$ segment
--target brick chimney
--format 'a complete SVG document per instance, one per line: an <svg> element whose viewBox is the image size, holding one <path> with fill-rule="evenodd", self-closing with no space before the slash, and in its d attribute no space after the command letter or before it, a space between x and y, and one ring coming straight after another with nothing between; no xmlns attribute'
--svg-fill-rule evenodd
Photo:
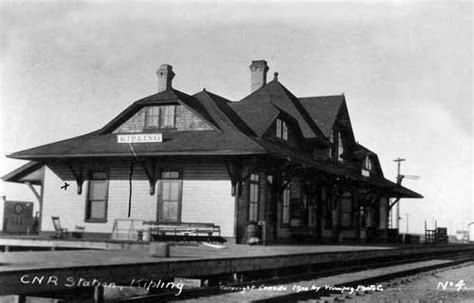
<svg viewBox="0 0 474 303"><path fill-rule="evenodd" d="M266 84L266 75L269 68L266 61L264 60L257 60L252 62L250 66L251 74L251 92L253 92L257 90Z"/></svg>
<svg viewBox="0 0 474 303"><path fill-rule="evenodd" d="M172 88L172 82L173 78L175 75L172 69L172 65L164 64L159 67L159 68L156 73L157 73L158 79L158 93L161 92L168 90Z"/></svg>

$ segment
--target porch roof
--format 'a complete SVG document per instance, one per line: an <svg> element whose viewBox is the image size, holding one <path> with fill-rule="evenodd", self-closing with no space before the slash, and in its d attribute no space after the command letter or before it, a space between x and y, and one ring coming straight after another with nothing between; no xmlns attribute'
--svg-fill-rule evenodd
<svg viewBox="0 0 474 303"><path fill-rule="evenodd" d="M41 185L43 178L44 172L42 168L44 164L33 161L30 161L18 168L3 176L2 180L6 182L21 183L29 182L34 185Z"/></svg>
<svg viewBox="0 0 474 303"><path fill-rule="evenodd" d="M305 166L310 167L327 174L333 175L337 177L341 177L348 180L358 182L367 186L374 186L385 190L391 197L410 198L423 198L422 195L405 187L395 183L381 176L377 176L365 177L354 171L347 165L337 165L330 162L321 162L290 149L279 145L270 143L267 141L262 140L258 142L268 150L270 155L285 159L291 159L292 161L296 161Z"/></svg>

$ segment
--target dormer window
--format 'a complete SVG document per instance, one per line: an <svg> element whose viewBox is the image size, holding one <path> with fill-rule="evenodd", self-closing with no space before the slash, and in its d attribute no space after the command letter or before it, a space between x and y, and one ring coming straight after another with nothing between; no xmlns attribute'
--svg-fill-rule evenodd
<svg viewBox="0 0 474 303"><path fill-rule="evenodd" d="M373 163L372 162L371 158L368 156L366 156L364 160L362 170L361 169L361 174L366 177L370 177Z"/></svg>
<svg viewBox="0 0 474 303"><path fill-rule="evenodd" d="M372 161L369 156L367 156L364 161L364 169L368 170L369 171L373 170L372 169Z"/></svg>
<svg viewBox="0 0 474 303"><path fill-rule="evenodd" d="M344 148L342 138L342 136L340 132L338 132L337 135L337 143L336 141L337 147L337 160L340 162L344 161L343 160L342 156L344 152Z"/></svg>
<svg viewBox="0 0 474 303"><path fill-rule="evenodd" d="M171 128L175 128L176 126L175 121L176 123L175 115L176 117L176 105L166 105L164 106L150 106L146 108L145 121L145 128L156 128L160 129Z"/></svg>
<svg viewBox="0 0 474 303"><path fill-rule="evenodd" d="M287 125L285 121L281 119L277 119L276 122L276 137L284 140L288 140L288 129Z"/></svg>

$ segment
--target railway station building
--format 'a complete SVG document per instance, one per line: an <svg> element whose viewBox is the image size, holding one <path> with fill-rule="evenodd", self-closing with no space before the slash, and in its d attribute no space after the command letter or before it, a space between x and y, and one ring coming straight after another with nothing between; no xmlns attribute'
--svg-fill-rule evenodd
<svg viewBox="0 0 474 303"><path fill-rule="evenodd" d="M271 81L267 81L267 61L259 60L250 64L251 93L239 101L231 101L205 90L190 95L173 88L174 71L170 65L162 65L158 70L158 92L133 103L99 130L80 136L12 153L7 157L31 161L3 177L4 181L24 183L35 190L39 207L39 228L42 233L54 232L51 217L60 217L62 227L72 230L77 226L84 226L87 235L110 237L115 220L126 218L172 224L199 223L213 223L220 226L222 236L230 242L244 243L249 225L258 225L264 243L382 242L387 240L390 198L423 198L420 194L384 178L377 154L357 142L354 135L344 95L297 97L280 82L276 73ZM71 185L66 191L62 188L66 183ZM32 184L41 188L36 191Z"/></svg>

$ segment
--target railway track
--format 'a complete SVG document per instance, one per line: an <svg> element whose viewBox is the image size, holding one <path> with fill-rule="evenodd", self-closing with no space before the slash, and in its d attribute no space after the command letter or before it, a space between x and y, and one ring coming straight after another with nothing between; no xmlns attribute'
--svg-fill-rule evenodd
<svg viewBox="0 0 474 303"><path fill-rule="evenodd" d="M460 265L474 260L474 251L455 253L451 252L386 259L375 259L370 262L345 260L336 264L323 264L317 267L309 266L305 269L301 268L288 268L275 271L267 271L247 273L240 273L231 278L227 276L215 277L204 277L208 285L200 288L185 290L177 297L175 292L165 292L145 295L120 300L120 302L164 302L169 301L212 302L290 302L324 300L331 302L349 295L359 295L388 286L387 281L400 279L404 281L404 277L418 275L426 272ZM366 288L358 289L358 285Z"/></svg>

